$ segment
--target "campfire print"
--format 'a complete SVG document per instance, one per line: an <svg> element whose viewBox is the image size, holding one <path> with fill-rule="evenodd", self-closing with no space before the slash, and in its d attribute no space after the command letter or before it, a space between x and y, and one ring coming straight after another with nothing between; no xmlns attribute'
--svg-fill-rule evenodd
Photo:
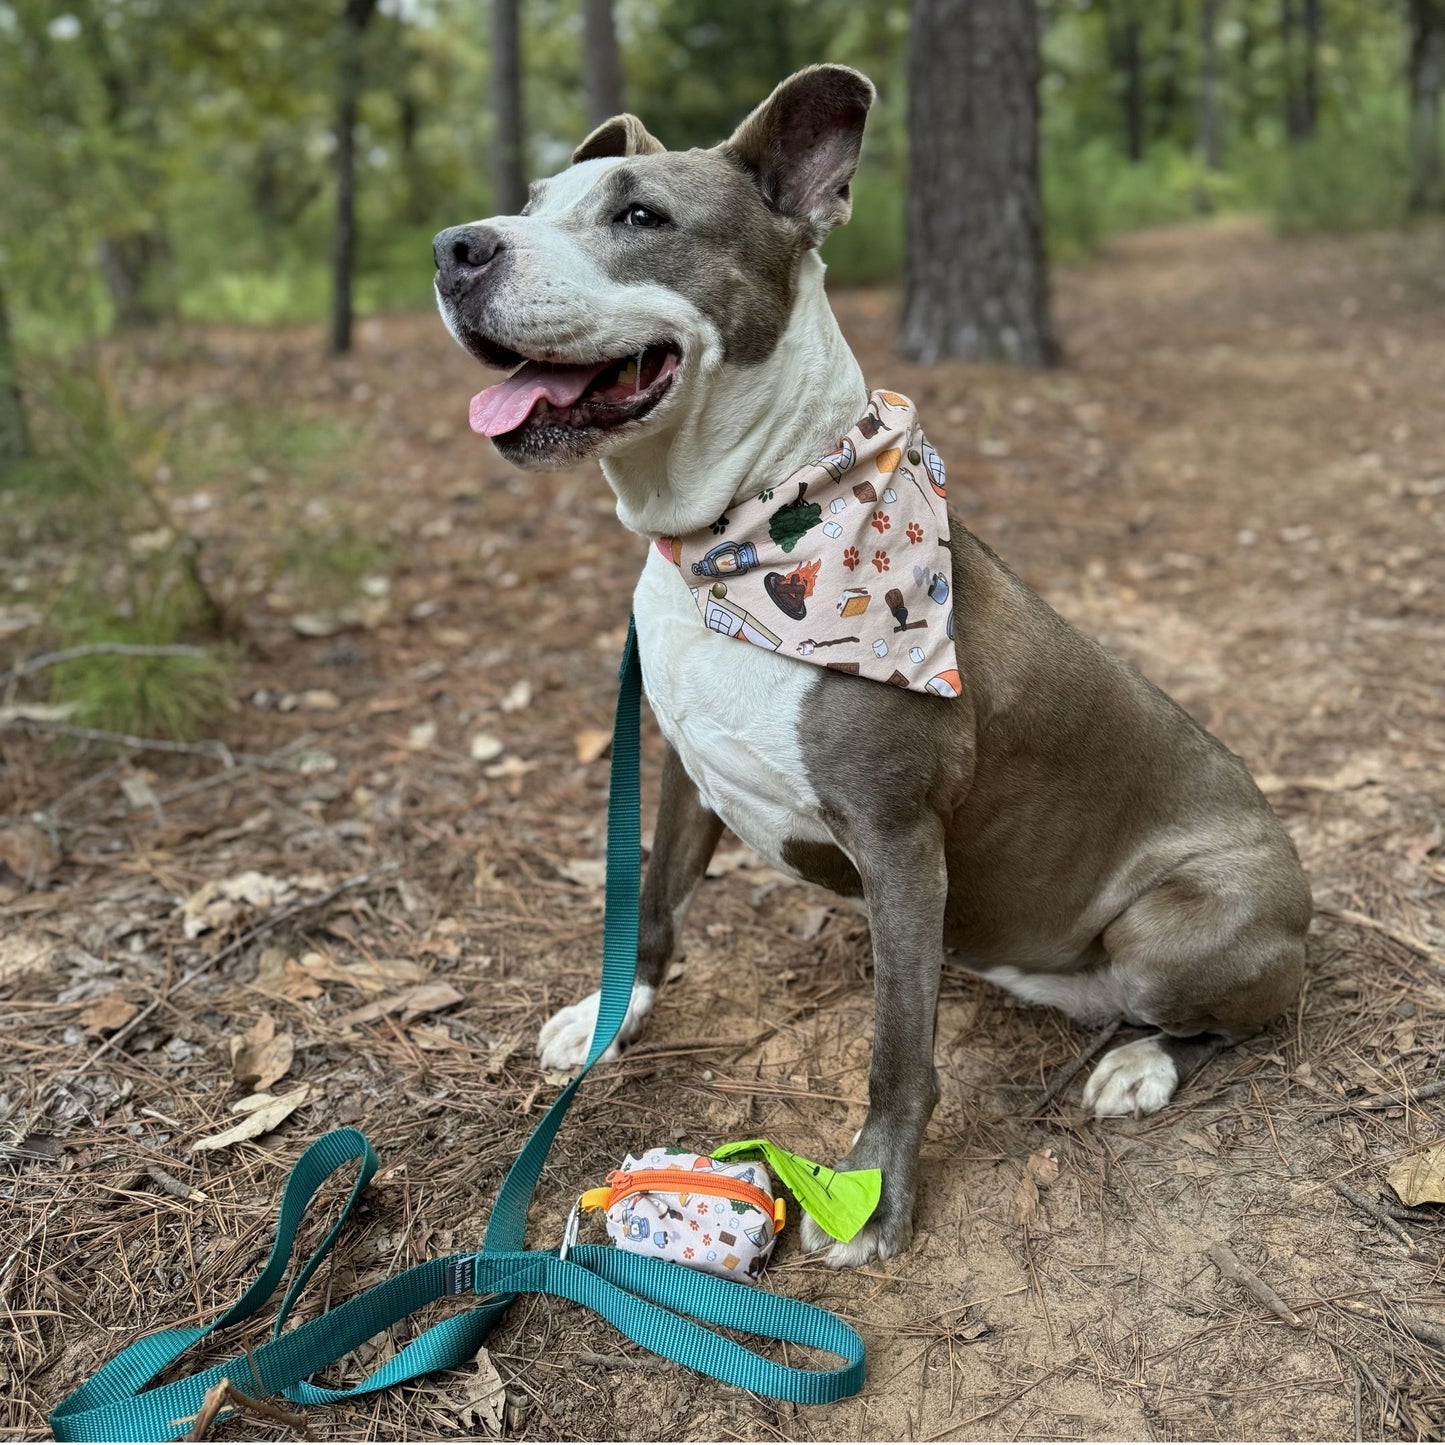
<svg viewBox="0 0 1445 1445"><path fill-rule="evenodd" d="M957 667L948 581L952 571L946 507L938 484L943 470L923 435L912 403L897 393L874 392L864 417L833 449L756 496L729 507L726 538L707 528L659 543L659 550L689 579L706 627L739 641L835 671L938 696L957 696Z"/></svg>
<svg viewBox="0 0 1445 1445"><path fill-rule="evenodd" d="M773 603L787 616L798 622L806 617L806 600L812 596L815 581L821 566L821 559L800 566L785 575L777 572L768 572L764 578L764 586Z"/></svg>

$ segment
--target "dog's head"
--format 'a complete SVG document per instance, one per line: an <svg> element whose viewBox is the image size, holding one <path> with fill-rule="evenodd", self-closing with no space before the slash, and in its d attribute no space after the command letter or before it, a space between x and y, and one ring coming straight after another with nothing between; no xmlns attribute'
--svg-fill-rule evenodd
<svg viewBox="0 0 1445 1445"><path fill-rule="evenodd" d="M562 467L592 455L617 455L696 416L721 371L754 368L772 358L792 314L803 258L851 214L850 189L874 88L864 76L846 67L824 64L786 79L727 141L711 149L670 153L630 114L607 121L578 146L570 169L534 185L523 213L450 228L435 237L436 291L443 318L455 338L478 360L513 374L472 399L471 424L516 465Z"/></svg>

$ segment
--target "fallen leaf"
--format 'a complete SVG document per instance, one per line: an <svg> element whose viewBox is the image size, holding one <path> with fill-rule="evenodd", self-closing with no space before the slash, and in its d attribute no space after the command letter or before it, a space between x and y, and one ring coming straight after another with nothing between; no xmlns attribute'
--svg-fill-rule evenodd
<svg viewBox="0 0 1445 1445"><path fill-rule="evenodd" d="M22 821L0 828L0 879L8 871L20 883L31 889L46 880L59 864L60 857L59 851L46 832L34 824Z"/></svg>
<svg viewBox="0 0 1445 1445"><path fill-rule="evenodd" d="M294 1038L290 1033L276 1034L274 1018L269 1014L262 1014L249 1030L230 1039L233 1078L237 1082L258 1092L268 1091L290 1068L294 1055Z"/></svg>
<svg viewBox="0 0 1445 1445"><path fill-rule="evenodd" d="M1406 1156L1390 1168L1387 1178L1391 1187L1407 1207L1414 1207L1423 1203L1445 1203L1445 1139L1441 1139L1422 1151Z"/></svg>
<svg viewBox="0 0 1445 1445"><path fill-rule="evenodd" d="M334 691L324 688L307 689L296 695L295 708L300 711L329 712L338 710L341 706L341 699Z"/></svg>
<svg viewBox="0 0 1445 1445"><path fill-rule="evenodd" d="M746 847L715 852L706 869L706 876L710 878L721 877L741 869L753 869L763 866L758 856Z"/></svg>
<svg viewBox="0 0 1445 1445"><path fill-rule="evenodd" d="M430 970L426 965L406 960L365 960L349 965L342 965L322 954L311 952L303 956L300 966L310 978L343 984L366 994L376 994L399 985L418 983L430 978Z"/></svg>
<svg viewBox="0 0 1445 1445"><path fill-rule="evenodd" d="M326 638L339 634L355 624L334 613L313 612L296 614L290 618L290 626L299 636L309 638Z"/></svg>
<svg viewBox="0 0 1445 1445"><path fill-rule="evenodd" d="M1025 1170L1014 1196L1011 1211L1011 1222L1017 1226L1034 1227L1040 1222L1040 1199L1037 1184L1032 1174Z"/></svg>
<svg viewBox="0 0 1445 1445"><path fill-rule="evenodd" d="M404 1025L423 1014L440 1011L462 1001L465 996L447 982L436 981L418 985L404 992L376 1000L346 1014L337 1020L338 1026L343 1028L374 1021L391 1014L399 1014Z"/></svg>
<svg viewBox="0 0 1445 1445"><path fill-rule="evenodd" d="M150 809L158 813L160 809L159 799L153 787L153 776L146 773L136 773L121 779L120 787L123 795L133 810Z"/></svg>
<svg viewBox="0 0 1445 1445"><path fill-rule="evenodd" d="M606 756L610 751L613 736L609 730L588 728L578 731L573 738L578 761L583 764L591 764Z"/></svg>
<svg viewBox="0 0 1445 1445"><path fill-rule="evenodd" d="M605 886L607 867L605 860L587 859L574 859L559 865L559 872L569 880L588 888L601 888Z"/></svg>
<svg viewBox="0 0 1445 1445"><path fill-rule="evenodd" d="M408 1037L416 1046L424 1051L441 1051L456 1048L456 1042L444 1027L437 1025L415 1025L408 1030Z"/></svg>
<svg viewBox="0 0 1445 1445"><path fill-rule="evenodd" d="M323 991L322 987L296 959L288 957L283 950L271 948L263 951L257 973L252 985L257 990L295 1001L318 997Z"/></svg>
<svg viewBox="0 0 1445 1445"><path fill-rule="evenodd" d="M125 999L121 993L114 991L101 996L79 1015L79 1022L89 1033L104 1034L113 1032L128 1023L139 1011L139 1006Z"/></svg>
<svg viewBox="0 0 1445 1445"><path fill-rule="evenodd" d="M509 757L484 769L484 776L490 779L515 779L526 775L538 767L536 762L526 761L513 757Z"/></svg>
<svg viewBox="0 0 1445 1445"><path fill-rule="evenodd" d="M831 911L827 906L813 906L802 910L792 931L794 936L804 941L812 941L818 937L826 923Z"/></svg>
<svg viewBox="0 0 1445 1445"><path fill-rule="evenodd" d="M493 735L479 732L470 739L469 754L473 760L485 763L500 757L505 750L505 744Z"/></svg>
<svg viewBox="0 0 1445 1445"><path fill-rule="evenodd" d="M486 1076L490 1078L498 1076L504 1068L509 1058L522 1043L522 1035L513 1035L500 1040L493 1046L485 1067Z"/></svg>
<svg viewBox="0 0 1445 1445"><path fill-rule="evenodd" d="M476 1373L465 1382L457 1395L449 1397L451 1405L463 1427L472 1430L479 1426L491 1436L501 1435L506 1405L506 1390L487 1349L483 1348L476 1353Z"/></svg>
<svg viewBox="0 0 1445 1445"><path fill-rule="evenodd" d="M437 734L437 723L429 720L413 725L409 731L406 746L410 751L425 751L431 748L435 741Z"/></svg>
<svg viewBox="0 0 1445 1445"><path fill-rule="evenodd" d="M526 679L521 679L512 686L500 703L501 710L505 713L513 713L524 709L530 705L533 695L532 683Z"/></svg>
<svg viewBox="0 0 1445 1445"><path fill-rule="evenodd" d="M45 970L56 946L48 940L18 933L0 934L0 986L8 986L25 974Z"/></svg>
<svg viewBox="0 0 1445 1445"><path fill-rule="evenodd" d="M1040 1206L1040 1188L1050 1186L1058 1177L1060 1165L1053 1149L1042 1149L1031 1154L1026 1162L1012 1205L1011 1216L1013 1224L1031 1228L1040 1233L1048 1233L1048 1226Z"/></svg>
<svg viewBox="0 0 1445 1445"><path fill-rule="evenodd" d="M227 1129L198 1141L191 1146L191 1152L217 1150L248 1139L255 1138L275 1128L308 1099L311 1091L309 1085L303 1084L291 1093L280 1097L259 1093L242 1100L232 1106L232 1112L244 1112L245 1116L238 1123Z"/></svg>
<svg viewBox="0 0 1445 1445"><path fill-rule="evenodd" d="M226 928L245 911L264 911L283 905L291 900L294 890L287 881L253 870L247 870L230 877L208 883L184 900L180 906L185 937L192 940L206 933Z"/></svg>
<svg viewBox="0 0 1445 1445"><path fill-rule="evenodd" d="M1045 1148L1031 1154L1026 1165L1027 1170L1041 1187L1047 1187L1057 1180L1060 1170L1060 1163L1053 1148Z"/></svg>

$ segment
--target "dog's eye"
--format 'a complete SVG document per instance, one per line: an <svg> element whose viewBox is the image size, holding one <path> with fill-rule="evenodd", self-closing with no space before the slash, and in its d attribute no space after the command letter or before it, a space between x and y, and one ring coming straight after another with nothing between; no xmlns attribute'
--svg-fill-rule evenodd
<svg viewBox="0 0 1445 1445"><path fill-rule="evenodd" d="M615 219L615 222L631 227L656 228L668 224L667 218L659 212L641 205L632 205L624 209Z"/></svg>

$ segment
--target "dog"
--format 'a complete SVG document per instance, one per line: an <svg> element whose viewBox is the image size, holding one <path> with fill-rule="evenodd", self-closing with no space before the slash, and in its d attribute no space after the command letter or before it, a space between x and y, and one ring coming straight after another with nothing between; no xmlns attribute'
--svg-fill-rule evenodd
<svg viewBox="0 0 1445 1445"><path fill-rule="evenodd" d="M869 682L725 637L702 623L689 578L652 546L633 597L645 690L666 743L660 809L641 901L638 973L620 1042L636 1039L672 960L689 902L725 825L773 867L860 901L870 919L877 1009L866 1118L840 1168L881 1168L884 1192L874 1216L852 1242L834 1243L806 1218L802 1238L838 1267L898 1255L911 1243L918 1148L940 1092L934 1062L936 1004L945 954L1024 999L1093 1024L1118 1015L1153 1032L1107 1052L1086 1082L1083 1103L1099 1117L1154 1113L1208 1056L1258 1031L1287 1008L1301 985L1312 895L1294 847L1242 762L1145 678L1064 621L954 518L950 546L953 619L959 695L939 698ZM478 361L514 374L472 400L472 424L519 468L557 468L598 456L624 526L653 540L694 533L789 478L812 458L830 458L867 409L869 392L826 300L818 246L851 212L850 190L875 89L858 71L827 64L793 74L716 148L669 153L633 115L614 117L583 140L567 170L534 184L523 212L451 228L435 237L436 297L449 332ZM585 1059L597 1014L596 993L549 1019L538 1044L544 1065L569 1070Z"/></svg>

